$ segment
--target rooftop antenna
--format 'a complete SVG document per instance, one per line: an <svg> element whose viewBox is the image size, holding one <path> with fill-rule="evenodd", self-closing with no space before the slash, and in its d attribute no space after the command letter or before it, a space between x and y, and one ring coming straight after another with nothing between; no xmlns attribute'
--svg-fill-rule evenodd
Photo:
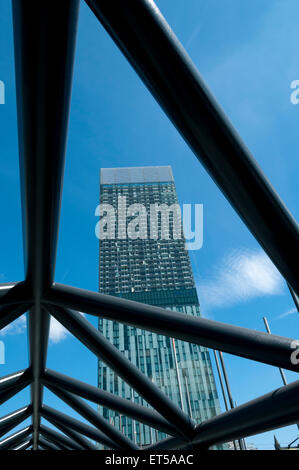
<svg viewBox="0 0 299 470"><path fill-rule="evenodd" d="M225 392L221 371L217 354L215 350L213 350L216 366L220 383L224 402L226 411L230 410L229 409ZM234 448L234 450L237 450L237 446L236 441L232 441Z"/></svg>
<svg viewBox="0 0 299 470"><path fill-rule="evenodd" d="M292 297L295 305L297 309L297 310L299 314L299 299L297 295L290 285L288 284L287 284Z"/></svg>
<svg viewBox="0 0 299 470"><path fill-rule="evenodd" d="M280 367L279 366L279 370L282 380L283 384L286 385L289 383L287 382L284 370ZM271 331L269 326L268 321L266 317L263 317L264 325L265 323L266 330L268 334L271 334ZM298 310L299 312L298 306L299 305L295 302L299 300L298 299L294 291L293 292L291 288L288 284L288 286L293 297L295 303ZM277 450L276 443L279 443L274 435L275 446L276 451ZM299 437L297 438L289 444L288 448L296 441L299 439ZM297 422L297 427L299 431L299 425ZM294 297L294 296L296 296L296 301Z"/></svg>
<svg viewBox="0 0 299 470"><path fill-rule="evenodd" d="M234 402L232 396L227 374L225 365L222 351L218 351L219 356L225 383L226 385L226 389L229 400L230 405L231 409L235 408ZM240 450L246 450L246 447L245 440L241 438L242 439L238 439L239 446Z"/></svg>

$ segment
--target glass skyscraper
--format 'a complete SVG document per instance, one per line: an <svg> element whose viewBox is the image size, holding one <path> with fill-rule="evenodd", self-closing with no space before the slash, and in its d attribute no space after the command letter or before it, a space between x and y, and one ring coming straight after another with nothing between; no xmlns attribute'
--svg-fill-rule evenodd
<svg viewBox="0 0 299 470"><path fill-rule="evenodd" d="M200 309L188 252L185 247L185 239L176 237L178 229L175 219L175 211L167 213L167 220L159 211L151 212L153 207L169 207L178 203L172 171L170 166L102 169L100 180L100 202L102 207L107 209L103 216L109 214L109 206L114 208L113 218L115 231L103 223L102 229L107 231L107 238L103 234L100 240L99 261L99 292L157 306L191 315L200 316ZM99 318L99 330L131 361L145 374L172 400L194 419L198 423L214 416L220 412L220 408L209 353L206 348L107 320ZM167 437L165 434L105 408L99 407L100 413L115 426L139 445L147 445ZM98 384L100 388L140 404L148 406L144 400L109 368L99 360L98 369ZM142 204L146 211L139 219L138 234L128 236L130 222L135 218L133 204ZM155 224L149 219L151 214L156 214ZM169 230L168 237L164 235ZM180 232L182 227L179 222Z"/></svg>

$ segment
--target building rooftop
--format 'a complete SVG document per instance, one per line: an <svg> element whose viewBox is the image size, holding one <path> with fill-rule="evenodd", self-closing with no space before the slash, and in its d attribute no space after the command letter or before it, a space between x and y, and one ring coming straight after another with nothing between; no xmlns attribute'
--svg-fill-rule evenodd
<svg viewBox="0 0 299 470"><path fill-rule="evenodd" d="M149 166L147 167L135 167L113 168L102 168L100 174L100 182L103 186L103 184L116 184L135 183L166 182L170 182L174 181L172 170L171 166Z"/></svg>

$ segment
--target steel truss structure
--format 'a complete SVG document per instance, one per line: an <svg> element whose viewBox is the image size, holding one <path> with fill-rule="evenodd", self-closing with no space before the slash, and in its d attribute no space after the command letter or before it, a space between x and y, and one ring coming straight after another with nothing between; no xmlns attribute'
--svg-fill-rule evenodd
<svg viewBox="0 0 299 470"><path fill-rule="evenodd" d="M48 0L13 0L13 17L22 205L25 263L25 281L15 284L1 284L0 289L0 329L28 311L30 362L27 369L0 379L0 398L1 404L26 387L31 386L31 404L0 419L0 436L4 436L31 415L33 424L1 440L0 449L96 449L93 440L113 449L139 449L136 445L88 405L83 399L102 405L166 433L171 437L146 448L151 450L168 449L207 448L214 444L236 439L299 422L299 380L199 424L195 423L112 345L78 311L112 320L271 365L298 372L299 364L290 359L295 347L291 339L173 312L160 308L54 283L54 272L74 57L79 0L64 0L58 3ZM213 98L191 61L152 0L87 0L87 3L219 187L286 280L295 300L299 292L298 269L295 253L298 249L298 226ZM138 392L153 408L144 407L48 369L46 365L49 324L51 315ZM43 402L43 387L49 389L88 421L89 425L46 406ZM41 417L53 424L60 432L41 424Z"/></svg>

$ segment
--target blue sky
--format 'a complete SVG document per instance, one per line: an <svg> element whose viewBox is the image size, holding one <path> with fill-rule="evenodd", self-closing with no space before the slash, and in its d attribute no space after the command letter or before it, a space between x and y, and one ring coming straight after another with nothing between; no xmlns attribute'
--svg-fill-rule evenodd
<svg viewBox="0 0 299 470"><path fill-rule="evenodd" d="M94 231L96 220L94 214L99 198L99 171L101 167L172 165L180 203L204 204L204 243L201 249L190 253L203 316L224 322L264 331L262 317L267 316L273 333L298 338L299 319L284 281L177 132L85 4L81 3L75 67L56 271L56 281L96 291L98 284L98 243ZM299 32L297 22L299 7L297 0L253 0L249 1L227 0L158 0L157 4L190 55L206 82L294 217L298 219L299 188L298 131L299 105L290 104L291 82L299 78L299 63L298 54ZM0 78L5 84L5 104L0 106L0 193L1 197L0 264L0 282L23 280L23 263L13 51L11 7L7 0L0 0ZM49 348L48 366L92 384L97 384L97 362L94 356L57 325L53 323ZM279 387L281 382L278 369L225 354L234 399L240 404ZM26 322L22 318L0 336L6 347L6 364L0 366L0 375L5 375L27 366ZM1 407L1 416L29 402L29 391L24 391ZM246 439L260 448L273 448L273 431ZM274 432L282 443L288 443L297 436L297 428L293 426ZM46 403L76 415L47 392ZM288 382L295 380L295 374L286 371ZM88 319L96 325L94 317Z"/></svg>

